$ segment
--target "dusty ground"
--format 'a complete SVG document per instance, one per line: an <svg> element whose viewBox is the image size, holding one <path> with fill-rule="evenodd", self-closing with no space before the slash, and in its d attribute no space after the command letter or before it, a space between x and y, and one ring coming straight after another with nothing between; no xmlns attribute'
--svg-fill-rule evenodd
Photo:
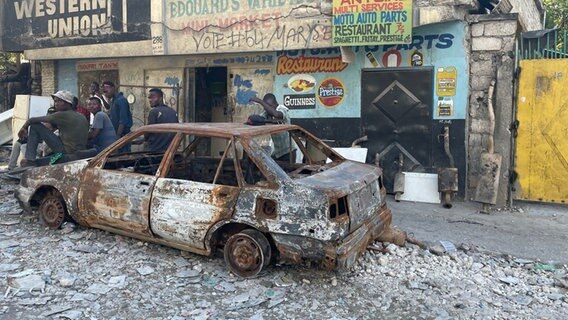
<svg viewBox="0 0 568 320"><path fill-rule="evenodd" d="M480 204L472 202L455 202L453 209L444 209L439 205L404 202L397 203L391 198L389 203L394 213L394 223L418 238L427 241L449 240L456 243L473 243L479 246L495 252L505 253L519 257L564 263L568 263L568 206L520 202L516 202L514 210L499 211L493 212L489 215L479 214Z"/></svg>
<svg viewBox="0 0 568 320"><path fill-rule="evenodd" d="M241 280L228 273L221 257L207 258L156 245L148 244L102 231L67 225L63 230L53 231L42 226L35 215L23 215L13 197L14 183L0 180L0 319L322 319L568 319L567 266L555 264L543 264L507 256L482 253L475 249L475 238L461 249L439 256L413 245L401 249L391 244L381 251L369 250L359 264L349 272L337 274L320 270L314 266L271 266L256 279ZM426 232L438 232L425 225ZM382 244L376 243L375 248L382 249ZM401 217L396 217L397 224L401 224Z"/></svg>

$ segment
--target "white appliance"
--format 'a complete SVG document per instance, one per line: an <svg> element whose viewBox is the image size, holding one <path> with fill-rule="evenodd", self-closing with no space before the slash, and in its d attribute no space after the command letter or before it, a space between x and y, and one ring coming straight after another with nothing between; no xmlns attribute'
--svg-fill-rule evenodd
<svg viewBox="0 0 568 320"><path fill-rule="evenodd" d="M36 117L45 116L49 108L53 105L53 101L51 97L43 96L21 95L16 96L15 104L13 109L12 124L12 134L15 140L16 139L19 131L23 125L29 118Z"/></svg>

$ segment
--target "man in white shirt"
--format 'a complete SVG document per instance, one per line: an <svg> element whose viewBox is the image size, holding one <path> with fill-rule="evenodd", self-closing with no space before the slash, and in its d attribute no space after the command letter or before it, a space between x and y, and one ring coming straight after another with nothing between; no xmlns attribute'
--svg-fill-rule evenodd
<svg viewBox="0 0 568 320"><path fill-rule="evenodd" d="M268 120L275 120L280 123L286 124L290 124L289 109L283 105L279 105L273 93L267 93L262 100L257 97L253 97L250 101L260 104L265 110L260 114ZM272 137L274 144L274 150L272 154L272 157L280 161L290 161L290 159L295 159L296 144L290 140L288 132L283 132L285 133L273 134Z"/></svg>

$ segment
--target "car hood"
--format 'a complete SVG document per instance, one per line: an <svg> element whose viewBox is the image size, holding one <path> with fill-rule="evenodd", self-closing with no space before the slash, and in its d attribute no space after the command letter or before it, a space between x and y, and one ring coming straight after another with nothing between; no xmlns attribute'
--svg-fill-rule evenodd
<svg viewBox="0 0 568 320"><path fill-rule="evenodd" d="M341 196L355 192L371 182L376 180L381 176L382 172L380 168L362 163L346 160L340 164L326 170L304 178L296 179L294 181L299 184L324 191L324 192L337 196Z"/></svg>

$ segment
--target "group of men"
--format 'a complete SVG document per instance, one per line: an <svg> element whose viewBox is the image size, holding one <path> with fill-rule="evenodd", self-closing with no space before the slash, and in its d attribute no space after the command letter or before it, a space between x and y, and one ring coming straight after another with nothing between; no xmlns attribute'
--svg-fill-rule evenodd
<svg viewBox="0 0 568 320"><path fill-rule="evenodd" d="M79 106L79 99L70 92L65 90L59 91L52 95L54 106L46 116L31 118L25 122L18 134L18 145L26 144L24 159L20 165L24 167L36 165L38 146L43 142L51 149L50 164L55 163L66 154L72 154L82 150L91 150L97 153L108 147L119 138L129 133L133 124L132 114L127 100L111 81L105 81L102 85L102 94L98 83L92 83L86 109ZM164 93L158 87L149 91L148 99L152 109L149 115L148 124L161 123L178 123L177 112L164 104ZM164 151L174 137L157 134L145 136L145 150L152 151ZM122 153L131 152L131 145L125 145L117 152ZM15 164L11 163L8 169L12 170Z"/></svg>

